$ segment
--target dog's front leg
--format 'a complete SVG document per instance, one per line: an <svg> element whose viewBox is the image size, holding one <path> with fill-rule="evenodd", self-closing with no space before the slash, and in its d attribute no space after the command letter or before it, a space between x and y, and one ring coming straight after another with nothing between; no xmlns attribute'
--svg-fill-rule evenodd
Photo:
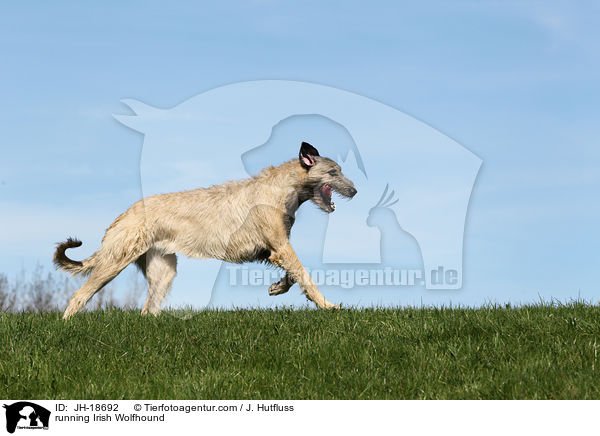
<svg viewBox="0 0 600 436"><path fill-rule="evenodd" d="M293 281L299 284L307 298L315 303L319 308L329 309L340 308L338 306L328 302L320 292L310 276L303 266L288 241L287 243L272 252L269 261L278 266L284 269Z"/></svg>
<svg viewBox="0 0 600 436"><path fill-rule="evenodd" d="M270 286L268 291L271 296L281 295L282 294L288 292L295 282L289 273L286 273L284 277L282 277L280 281L274 283Z"/></svg>

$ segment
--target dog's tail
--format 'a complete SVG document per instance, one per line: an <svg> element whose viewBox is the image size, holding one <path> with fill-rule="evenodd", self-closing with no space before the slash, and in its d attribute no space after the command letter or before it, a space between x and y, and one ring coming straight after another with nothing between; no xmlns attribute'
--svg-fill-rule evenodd
<svg viewBox="0 0 600 436"><path fill-rule="evenodd" d="M69 272L73 275L86 275L90 273L94 267L93 256L83 261L76 261L67 257L65 253L67 249L81 246L82 242L74 238L69 238L64 242L58 243L54 254L53 261L57 269Z"/></svg>

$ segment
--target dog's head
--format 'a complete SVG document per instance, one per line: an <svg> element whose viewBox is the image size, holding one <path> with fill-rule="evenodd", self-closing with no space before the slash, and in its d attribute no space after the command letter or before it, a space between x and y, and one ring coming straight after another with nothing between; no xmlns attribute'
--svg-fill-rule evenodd
<svg viewBox="0 0 600 436"><path fill-rule="evenodd" d="M331 214L335 209L335 205L332 200L332 192L334 191L346 198L352 198L357 192L352 181L344 176L339 165L329 158L320 156L318 150L307 142L302 142L299 154L299 163L306 172L306 181L305 186L309 191L310 199L324 211Z"/></svg>

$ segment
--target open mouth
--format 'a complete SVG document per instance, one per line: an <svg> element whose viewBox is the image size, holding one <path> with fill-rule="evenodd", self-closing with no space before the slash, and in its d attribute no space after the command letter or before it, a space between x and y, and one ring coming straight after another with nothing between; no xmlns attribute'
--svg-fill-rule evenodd
<svg viewBox="0 0 600 436"><path fill-rule="evenodd" d="M320 194L322 199L326 206L328 206L331 211L335 211L335 205L332 200L332 189L329 185L325 184L320 189Z"/></svg>

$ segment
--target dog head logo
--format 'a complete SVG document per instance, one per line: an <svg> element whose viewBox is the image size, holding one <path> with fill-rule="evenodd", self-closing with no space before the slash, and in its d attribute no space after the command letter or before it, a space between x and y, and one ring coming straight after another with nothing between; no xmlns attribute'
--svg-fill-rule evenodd
<svg viewBox="0 0 600 436"><path fill-rule="evenodd" d="M43 407L31 402L17 402L10 405L4 405L6 417L6 428L9 433L14 433L17 428L22 429L48 429L50 416L51 412Z"/></svg>
<svg viewBox="0 0 600 436"><path fill-rule="evenodd" d="M122 100L136 115L115 115L116 120L144 135L141 163L143 196L212 185L253 175L265 167L289 160L303 141L313 144L323 156L330 157L340 165L345 176L353 181L359 194L329 215L315 215L309 224L297 219L292 235L318 235L323 242L297 248L299 256L310 266L334 265L384 265L422 269L421 284L424 289L461 289L463 279L463 235L470 196L482 161L466 148L422 122L386 105L365 97L338 89L309 83L285 81L257 81L233 84L207 91L170 109L159 109L134 100ZM222 266L214 264L201 273L217 277ZM211 295L206 293L206 304Z"/></svg>

